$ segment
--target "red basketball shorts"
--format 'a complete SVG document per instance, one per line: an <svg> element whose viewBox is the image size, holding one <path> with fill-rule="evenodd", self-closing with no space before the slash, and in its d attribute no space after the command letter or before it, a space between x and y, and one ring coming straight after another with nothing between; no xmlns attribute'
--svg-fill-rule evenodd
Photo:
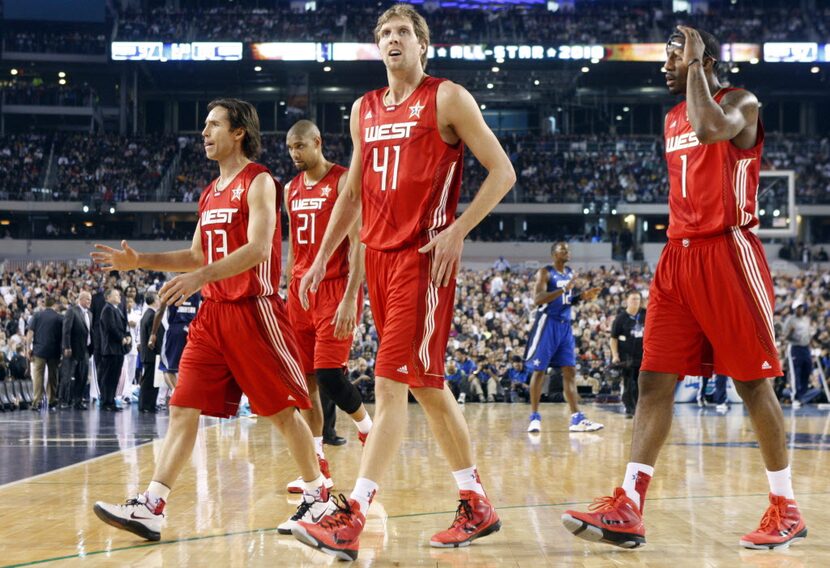
<svg viewBox="0 0 830 568"><path fill-rule="evenodd" d="M304 374L301 369L296 341L290 328L282 299L275 295L268 297L249 298L235 302L204 301L191 325L188 340L180 362L178 382L171 401L172 405L200 409L203 414L220 417L235 416L242 392L246 394L255 413L262 416L270 416L290 406L306 409L311 407Z"/></svg>
<svg viewBox="0 0 830 568"><path fill-rule="evenodd" d="M773 318L774 298L772 281L761 243L755 235L747 231L735 230L724 235L702 239L671 240L663 250L650 290L644 333L644 354L641 369L647 371L697 376L711 376L713 371L743 381L783 375L774 338Z"/></svg>
<svg viewBox="0 0 830 568"><path fill-rule="evenodd" d="M446 287L437 287L430 279L432 253L423 254L418 252L419 245L392 251L380 251L366 248L366 274L371 308L379 340L379 347L375 367L375 375L408 384L412 388L425 387L444 388L444 361L454 307L455 279Z"/></svg>
<svg viewBox="0 0 830 568"><path fill-rule="evenodd" d="M300 279L294 277L289 284L287 307L288 316L298 343L300 358L304 372L308 375L314 374L315 369L333 369L347 366L353 340L353 336L343 340L335 338L333 321L338 307L346 291L348 277L323 280L320 284L316 293L309 293L309 311L303 310L298 294ZM357 299L357 321L359 322L362 314L363 296L362 286Z"/></svg>

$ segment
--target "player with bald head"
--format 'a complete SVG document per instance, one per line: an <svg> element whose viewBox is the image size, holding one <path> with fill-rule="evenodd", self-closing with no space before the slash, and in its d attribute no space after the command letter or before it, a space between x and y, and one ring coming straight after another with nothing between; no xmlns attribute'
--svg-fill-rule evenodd
<svg viewBox="0 0 830 568"><path fill-rule="evenodd" d="M286 141L290 156L299 173L287 186L285 202L289 217L289 248L286 272L289 281L288 316L299 342L302 367L307 379L312 408L302 412L313 433L318 459L328 487L333 486L323 451L323 415L317 386L342 410L351 416L357 426L361 443L365 441L372 424L358 390L346 377L345 369L348 361L355 327L359 318L362 304L363 262L363 247L359 240L359 223L355 221L349 233L349 240L343 242L329 260L325 278L318 293L312 299L308 311L300 305L298 291L299 283L316 256L338 195L345 185L347 169L326 159L322 149L322 138L318 127L310 120L300 120L288 130ZM303 479L299 478L288 484L287 490L292 493L302 493Z"/></svg>

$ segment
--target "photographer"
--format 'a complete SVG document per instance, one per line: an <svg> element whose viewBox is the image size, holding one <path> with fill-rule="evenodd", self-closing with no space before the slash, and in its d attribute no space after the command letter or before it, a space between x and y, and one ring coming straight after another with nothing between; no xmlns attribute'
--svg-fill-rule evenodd
<svg viewBox="0 0 830 568"><path fill-rule="evenodd" d="M612 364L622 366L623 392L622 398L627 418L633 418L636 408L638 396L638 379L643 353L643 337L645 317L645 310L640 308L642 300L640 293L632 290L626 297L626 308L618 314L612 325L610 343L612 355Z"/></svg>

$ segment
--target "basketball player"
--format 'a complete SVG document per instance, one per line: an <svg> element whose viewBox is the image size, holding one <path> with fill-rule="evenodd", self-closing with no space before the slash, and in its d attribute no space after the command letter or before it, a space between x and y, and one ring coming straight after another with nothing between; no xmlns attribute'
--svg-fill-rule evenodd
<svg viewBox="0 0 830 568"><path fill-rule="evenodd" d="M310 302L310 310L303 310L298 295L299 281L312 264L322 240L338 195L345 186L347 169L325 159L322 150L322 139L318 127L309 120L299 120L287 133L287 146L292 160L300 172L288 185L285 195L285 205L289 215L289 250L286 270L290 280L287 305L288 316L298 342L302 367L306 376L312 407L303 414L311 429L321 470L326 478L327 488L333 486L323 451L323 413L317 386L342 410L351 416L357 426L359 439L364 444L372 424L357 388L346 378L346 370L355 329L363 301L362 286L364 275L363 245L359 242L359 224L356 219L349 233L349 241L341 243L329 261L325 278ZM288 484L289 493L302 493L302 478Z"/></svg>
<svg viewBox="0 0 830 568"><path fill-rule="evenodd" d="M560 367L563 375L563 391L571 413L569 432L586 432L600 430L604 425L589 421L578 407L579 397L576 384L575 361L575 342L572 332L572 317L571 306L580 301L593 301L599 293L599 287L576 292L573 270L565 264L571 259L568 243L558 241L551 246L552 265L545 266L537 272L534 290L533 304L538 306L533 326L530 333L525 355L526 370L532 371L530 387L531 416L527 432L541 432L541 416L538 411L541 397L545 372L549 366Z"/></svg>
<svg viewBox="0 0 830 568"><path fill-rule="evenodd" d="M455 281L465 236L492 210L513 185L516 175L500 144L485 123L475 100L466 90L452 82L428 76L425 71L429 32L426 22L409 4L397 4L380 15L374 35L386 68L389 86L363 95L352 107L350 124L354 150L345 190L338 200L317 257L300 284L300 300L308 306L307 291L317 291L326 274L326 265L362 209L361 241L366 245L366 270L371 306L380 341L376 361L376 411L373 432L366 443L356 485L349 498L342 497L337 511L316 525L300 522L292 532L300 541L344 559L356 559L366 514L384 471L397 455L406 424L408 389L423 407L434 436L450 464L460 491L460 504L451 527L432 536L431 547L460 547L500 529L500 520L483 489L475 466L467 424L449 388L444 388L444 361L453 308ZM489 173L479 192L463 215L454 220L459 195L465 143Z"/></svg>
<svg viewBox="0 0 830 568"><path fill-rule="evenodd" d="M566 527L579 537L632 549L646 543L642 508L658 455L670 430L676 380L685 375L709 376L713 372L730 376L745 404L757 436L770 484L769 506L757 529L741 537L740 544L748 548L769 549L789 546L792 541L806 537L807 529L794 500L782 413L769 379L782 375L773 329L773 285L760 240L748 230L759 223L754 215L764 133L759 117L759 101L747 90L721 87L716 70L719 42L710 34L680 25L667 43L666 78L669 92L686 97L668 113L665 123L666 155L670 179L668 243L661 256L651 286L644 334L644 353L639 380L640 395L635 416L631 456L622 486L615 489L613 496L598 499L588 513L568 511L561 517Z"/></svg>
<svg viewBox="0 0 830 568"><path fill-rule="evenodd" d="M180 306L163 304L154 317L150 336L156 336L163 320L165 330L162 341L160 369L163 373L167 386L171 392L175 389L177 382L177 376L180 359L186 345L190 326L195 317L202 300L201 294L197 291L183 302Z"/></svg>
<svg viewBox="0 0 830 568"><path fill-rule="evenodd" d="M190 327L189 338L180 362L178 384L171 400L169 426L155 471L146 492L120 506L97 501L93 510L102 521L150 540L158 540L166 519L164 510L171 488L192 451L198 431L200 414L227 418L235 415L242 392L246 394L255 413L270 420L280 430L306 482L300 507L308 521L323 516L331 504L314 452L312 433L296 409L308 409L310 402L298 355L299 351L279 296L281 238L279 227L279 192L268 169L252 161L258 156L261 146L258 116L252 104L236 99L219 99L210 103L202 135L207 158L219 162L220 176L204 189L199 202L199 220L190 249L164 253L138 253L123 240L121 251L98 244L92 258L107 269L173 271L186 272L167 282L159 292L165 304L179 306L200 289L205 299Z"/></svg>

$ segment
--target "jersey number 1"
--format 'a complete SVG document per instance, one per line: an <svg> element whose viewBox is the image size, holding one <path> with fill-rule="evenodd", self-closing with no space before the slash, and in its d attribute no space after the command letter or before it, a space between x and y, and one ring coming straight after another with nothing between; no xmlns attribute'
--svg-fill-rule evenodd
<svg viewBox="0 0 830 568"><path fill-rule="evenodd" d="M681 155L680 157L682 162L681 183L682 193L682 197L685 199L687 196L687 184L686 180L687 174L687 155Z"/></svg>
<svg viewBox="0 0 830 568"><path fill-rule="evenodd" d="M383 147L383 163L380 165L378 161L380 148L376 147L373 150L373 171L381 174L381 191L386 191L387 187L387 179L389 171L389 155L390 147ZM391 190L397 190L397 185L398 171L400 156L400 146L390 146L394 154L394 163L391 174L391 181L390 186Z"/></svg>

